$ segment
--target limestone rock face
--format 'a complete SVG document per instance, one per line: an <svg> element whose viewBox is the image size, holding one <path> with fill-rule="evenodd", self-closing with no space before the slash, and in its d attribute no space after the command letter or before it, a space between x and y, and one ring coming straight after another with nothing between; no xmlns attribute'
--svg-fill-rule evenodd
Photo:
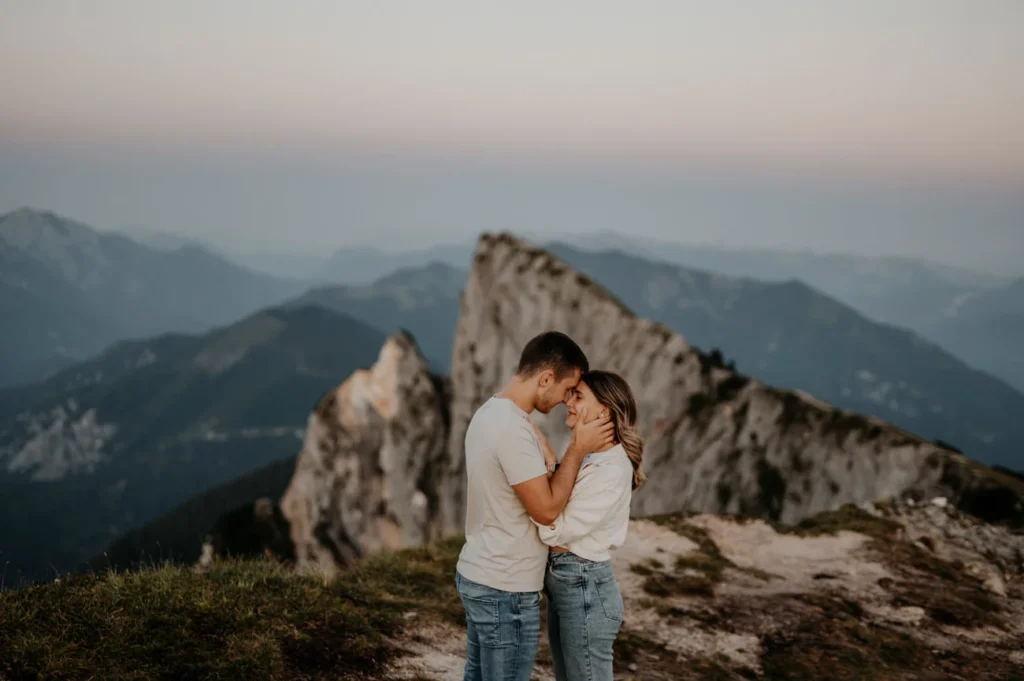
<svg viewBox="0 0 1024 681"><path fill-rule="evenodd" d="M324 396L309 420L306 435L293 478L279 505L289 525L298 568L319 570L328 574L366 553L421 545L432 538L432 520L437 514L436 484L432 472L446 445L448 417L444 383L429 373L427 365L411 337L402 332L386 340L373 367L355 372L335 390Z"/></svg>
<svg viewBox="0 0 1024 681"><path fill-rule="evenodd" d="M839 410L802 393L775 389L721 367L661 324L638 318L600 286L543 251L506 234L481 236L463 295L452 359L452 422L444 471L439 472L440 524L445 533L461 532L465 509L464 437L472 413L513 375L522 346L537 332L553 329L570 334L586 352L592 367L619 372L634 389L641 417L640 429L647 442L644 465L649 481L634 494L633 513L640 516L685 510L753 515L791 523L842 504L905 496L948 497L953 504L966 503L998 520L1020 524L1024 518L1023 487L958 454L877 420ZM546 416L534 415L557 449L567 443L563 406ZM987 508L985 499L998 499L998 508Z"/></svg>

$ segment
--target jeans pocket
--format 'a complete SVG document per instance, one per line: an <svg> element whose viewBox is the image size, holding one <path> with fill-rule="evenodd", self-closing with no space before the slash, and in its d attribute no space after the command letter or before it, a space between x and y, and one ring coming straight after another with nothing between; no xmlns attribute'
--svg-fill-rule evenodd
<svg viewBox="0 0 1024 681"><path fill-rule="evenodd" d="M601 602L602 607L605 617L611 620L622 623L624 616L624 606L622 597L616 581L613 576L612 578L599 582L595 582L595 589Z"/></svg>
<svg viewBox="0 0 1024 681"><path fill-rule="evenodd" d="M481 645L488 646L501 646L500 603L498 599L471 597L460 593L467 616L468 625L476 631Z"/></svg>

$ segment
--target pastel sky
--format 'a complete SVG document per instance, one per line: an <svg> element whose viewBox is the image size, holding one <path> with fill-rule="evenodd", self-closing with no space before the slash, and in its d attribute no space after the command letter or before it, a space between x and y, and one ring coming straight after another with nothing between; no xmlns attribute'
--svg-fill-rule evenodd
<svg viewBox="0 0 1024 681"><path fill-rule="evenodd" d="M116 158L151 171L170 164L234 181L230 165L276 164L274 172L372 155L392 159L469 158L490 164L561 164L588 169L793 173L879 182L940 182L1011 194L1024 191L1024 3L1019 0L793 0L482 2L478 0L347 2L339 0L173 0L0 0L0 149L1 209L40 203L103 223L151 223L162 228L181 224L186 216L168 213L156 189L153 219L138 202L112 196L73 196L76 162L113 174ZM220 229L238 235L225 207L209 205ZM322 232L299 232L304 244L313 244ZM252 234L268 236L266 224Z"/></svg>

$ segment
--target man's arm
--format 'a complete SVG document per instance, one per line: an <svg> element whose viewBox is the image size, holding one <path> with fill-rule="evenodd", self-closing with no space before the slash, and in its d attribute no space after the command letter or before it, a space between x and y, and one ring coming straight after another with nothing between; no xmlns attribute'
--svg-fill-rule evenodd
<svg viewBox="0 0 1024 681"><path fill-rule="evenodd" d="M545 525L553 523L567 503L573 487L583 459L586 454L599 450L612 443L614 436L614 425L608 418L600 419L584 424L585 410L581 414L573 433L572 440L559 466L553 476L541 475L512 486L530 516L536 522Z"/></svg>
<svg viewBox="0 0 1024 681"><path fill-rule="evenodd" d="M554 522L566 504L570 495L585 453L576 451L570 446L557 469L553 475L542 475L514 486L513 489L523 504L531 518L540 524L547 525Z"/></svg>

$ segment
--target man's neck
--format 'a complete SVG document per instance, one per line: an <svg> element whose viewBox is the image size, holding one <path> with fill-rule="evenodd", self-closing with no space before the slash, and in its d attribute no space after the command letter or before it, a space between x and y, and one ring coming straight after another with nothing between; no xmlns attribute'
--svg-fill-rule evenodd
<svg viewBox="0 0 1024 681"><path fill-rule="evenodd" d="M515 404L523 411L528 414L532 413L535 409L535 392L534 387L514 377L498 395L497 393L497 397L510 400Z"/></svg>

